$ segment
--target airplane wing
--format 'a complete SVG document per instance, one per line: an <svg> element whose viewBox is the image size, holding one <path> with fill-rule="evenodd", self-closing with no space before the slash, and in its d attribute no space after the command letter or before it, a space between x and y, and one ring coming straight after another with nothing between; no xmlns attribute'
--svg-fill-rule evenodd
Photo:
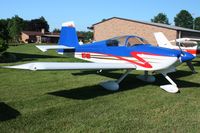
<svg viewBox="0 0 200 133"><path fill-rule="evenodd" d="M134 69L137 67L133 64L129 63L122 63L124 64L118 63L86 63L88 62L82 63L73 63L55 62L32 62L34 63L20 64L22 65L8 66L3 66L3 68L23 69L32 70L85 70L83 69L87 70L91 69L95 70L104 69Z"/></svg>
<svg viewBox="0 0 200 133"><path fill-rule="evenodd" d="M176 39L178 42L181 41L179 42L184 41L200 41L200 39L196 38L181 38L180 39Z"/></svg>
<svg viewBox="0 0 200 133"><path fill-rule="evenodd" d="M37 48L44 52L45 52L50 49L74 49L74 47L69 47L62 45L36 45Z"/></svg>
<svg viewBox="0 0 200 133"><path fill-rule="evenodd" d="M198 41L199 43L200 39L196 38L178 38L180 39L172 40L169 42L174 42L187 43L192 43L197 44Z"/></svg>

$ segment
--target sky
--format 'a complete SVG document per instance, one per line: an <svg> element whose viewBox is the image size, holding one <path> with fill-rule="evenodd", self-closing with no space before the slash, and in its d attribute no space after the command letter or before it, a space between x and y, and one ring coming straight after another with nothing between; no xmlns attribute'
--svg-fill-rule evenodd
<svg viewBox="0 0 200 133"><path fill-rule="evenodd" d="M148 22L156 15L161 12L166 14L171 24L174 24L173 20L177 13L178 13L183 9L188 11L195 17L200 17L200 0L1 0L0 7L0 19L12 18L15 14L26 20L35 19L44 16L50 26L51 32L55 28L60 28L62 23L68 21L74 21L77 30L87 31L87 27L93 26L91 25L99 22L103 19L114 17L119 17L136 20Z"/></svg>

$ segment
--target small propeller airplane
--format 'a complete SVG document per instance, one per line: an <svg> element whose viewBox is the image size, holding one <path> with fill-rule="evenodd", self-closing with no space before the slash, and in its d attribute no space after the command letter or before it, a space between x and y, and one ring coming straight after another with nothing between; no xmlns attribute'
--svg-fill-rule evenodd
<svg viewBox="0 0 200 133"><path fill-rule="evenodd" d="M200 56L200 45L197 44L200 42L200 39L194 38L180 38L175 40L169 41L166 37L162 32L157 32L155 33L154 34L154 35L156 39L157 43L159 47L163 47L168 48L180 50L180 51L184 51L190 53L194 56L196 57ZM189 67L192 71L193 73L197 73L196 72L191 62L192 61L188 61L186 62ZM174 43L175 41L176 45L172 45L172 43Z"/></svg>
<svg viewBox="0 0 200 133"><path fill-rule="evenodd" d="M188 52L194 55L195 56L199 56L200 54L200 46L198 46L198 42L200 42L200 39L194 38L181 38L174 40L169 41L166 37L162 32L157 32L155 33L154 34L154 35L158 44L160 47L164 47L174 49L180 49L184 51ZM178 43L178 45L172 45L173 42ZM180 42L182 45L182 46L179 44ZM188 44L189 45L184 45L184 44Z"/></svg>
<svg viewBox="0 0 200 133"><path fill-rule="evenodd" d="M122 36L109 39L88 44L79 45L75 27L74 22L67 22L62 24L62 27L59 41L58 44L60 45L37 45L36 47L44 52L50 49L57 49L59 54L64 54L68 52L74 52L75 59L76 58L82 59L90 62L73 63L57 62L35 62L24 64L12 66L4 66L4 68L24 69L33 70L78 70L91 69L95 70L116 69L122 69L126 70L124 74L119 78L115 81L108 81L100 83L102 87L108 90L115 91L119 89L119 83L133 70L139 70L144 71L144 75L137 76L140 80L148 82L154 82L156 78L152 75L149 75L148 72L154 72L162 74L169 82L170 84L159 86L164 90L170 93L175 93L180 92L176 84L167 74L175 71L175 68L183 62L190 61L195 57L193 55L187 52L183 52L184 56L180 50L177 50L153 46L144 39L136 36Z"/></svg>

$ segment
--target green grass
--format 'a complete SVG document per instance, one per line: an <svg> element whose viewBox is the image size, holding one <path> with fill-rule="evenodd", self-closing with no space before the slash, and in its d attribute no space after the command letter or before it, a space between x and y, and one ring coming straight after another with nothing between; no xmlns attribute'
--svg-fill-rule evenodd
<svg viewBox="0 0 200 133"><path fill-rule="evenodd" d="M0 68L0 133L9 132L77 132L149 132L199 132L200 128L200 66L200 59L195 59L193 63L198 73L193 75L185 64L180 65L177 72L170 74L170 76L178 85L181 90L180 94L170 94L160 89L159 86L168 83L161 75L156 75L157 81L151 85L134 78L138 75L143 73L139 71L135 71L130 75L120 84L121 88L118 92L106 91L97 84L105 80L116 79L124 72L123 70L115 71L103 71L100 75L93 71L32 71L22 70L4 69ZM58 55L53 51L43 53L38 50L31 44L18 46L9 47L8 52L15 54L18 61L11 63L1 63L0 66L19 64L36 61L80 61L78 60Z"/></svg>

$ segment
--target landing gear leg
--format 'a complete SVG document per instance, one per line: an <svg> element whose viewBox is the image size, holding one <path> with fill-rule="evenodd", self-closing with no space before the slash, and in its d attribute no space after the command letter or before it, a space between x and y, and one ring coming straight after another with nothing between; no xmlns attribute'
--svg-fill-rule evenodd
<svg viewBox="0 0 200 133"><path fill-rule="evenodd" d="M176 84L166 73L162 73L162 75L172 84L163 85L159 87L166 91L170 93L175 93L179 92L179 90Z"/></svg>
<svg viewBox="0 0 200 133"><path fill-rule="evenodd" d="M133 70L129 69L127 70L126 71L117 81L108 81L100 83L101 86L107 90L115 91L119 89L119 83Z"/></svg>

